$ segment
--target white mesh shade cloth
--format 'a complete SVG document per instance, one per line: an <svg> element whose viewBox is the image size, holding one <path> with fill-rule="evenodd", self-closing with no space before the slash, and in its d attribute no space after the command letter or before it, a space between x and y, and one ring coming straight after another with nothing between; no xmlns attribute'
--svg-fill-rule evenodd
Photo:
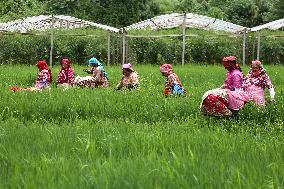
<svg viewBox="0 0 284 189"><path fill-rule="evenodd" d="M284 27L284 18L282 19L276 20L265 24L254 27L249 30L254 31L258 31L263 29L267 29L276 30L281 28Z"/></svg>
<svg viewBox="0 0 284 189"><path fill-rule="evenodd" d="M92 22L73 17L69 16L60 15L56 15L52 17L51 15L41 15L39 16L35 16L8 22L6 23L0 23L0 31L2 30L12 32L20 32L22 33L34 30L44 30L51 29L51 27L56 28L70 29L86 27L90 26L95 27L113 32L117 32L120 30L119 29L105 25ZM53 20L53 25L52 23Z"/></svg>
<svg viewBox="0 0 284 189"><path fill-rule="evenodd" d="M186 13L185 23L187 27L205 29L220 30L232 33L239 33L245 30L246 28L242 26L238 25L218 19L196 14L188 13ZM165 28L174 28L182 25L184 20L184 14L176 13L172 13L154 17L150 19L139 22L131 25L124 28L126 31L131 30L146 29L148 28L153 30Z"/></svg>

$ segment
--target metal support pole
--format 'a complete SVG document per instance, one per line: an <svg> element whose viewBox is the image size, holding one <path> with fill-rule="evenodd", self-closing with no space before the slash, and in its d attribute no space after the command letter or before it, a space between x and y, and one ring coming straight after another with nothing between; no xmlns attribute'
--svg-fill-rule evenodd
<svg viewBox="0 0 284 189"><path fill-rule="evenodd" d="M125 62L126 46L125 48L126 44L125 33L125 31L123 31L123 51L122 64L126 63Z"/></svg>
<svg viewBox="0 0 284 189"><path fill-rule="evenodd" d="M110 32L108 32L108 60L107 65L110 65Z"/></svg>
<svg viewBox="0 0 284 189"><path fill-rule="evenodd" d="M183 39L182 50L183 48L182 53L182 66L184 66L185 60L185 55L186 41L186 12L184 15L183 23L182 27L183 25Z"/></svg>
<svg viewBox="0 0 284 189"><path fill-rule="evenodd" d="M260 58L260 33L261 32L257 31L257 37L258 41L257 48L257 60L261 59Z"/></svg>
<svg viewBox="0 0 284 189"><path fill-rule="evenodd" d="M50 67L52 67L53 60L51 59L53 59L53 55L54 41L54 28L53 23L54 25L54 19L52 14L51 23L51 39L50 54Z"/></svg>
<svg viewBox="0 0 284 189"><path fill-rule="evenodd" d="M246 61L246 35L247 31L245 28L243 35L243 65L245 65Z"/></svg>

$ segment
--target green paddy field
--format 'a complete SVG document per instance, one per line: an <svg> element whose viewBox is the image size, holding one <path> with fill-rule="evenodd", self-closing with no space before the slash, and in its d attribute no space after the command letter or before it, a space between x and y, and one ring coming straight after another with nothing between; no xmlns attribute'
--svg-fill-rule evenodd
<svg viewBox="0 0 284 189"><path fill-rule="evenodd" d="M200 113L199 108L202 95L207 90L221 86L225 78L225 69L220 65L187 65L183 67L175 64L174 68L184 86L191 95L186 98L165 98L162 94L165 78L160 74L158 65L133 65L141 77L141 89L137 91L129 91L121 92L113 90L121 77L121 68L117 66L109 66L105 68L109 75L111 84L109 89L84 89L76 88L64 91L56 88L54 83L51 91L36 92L22 91L16 93L9 91L9 86L17 85L25 87L32 86L36 78L37 68L33 66L0 65L0 188L56 188L60 189L81 188L146 188L213 188L254 188L284 188L284 66L265 66L276 90L276 104L267 103L266 109L261 110L250 103L241 111L239 120L234 121L204 116ZM82 66L75 66L76 75L84 75ZM56 65L53 69L53 76L55 81L60 68ZM243 68L246 74L248 70L248 66Z"/></svg>

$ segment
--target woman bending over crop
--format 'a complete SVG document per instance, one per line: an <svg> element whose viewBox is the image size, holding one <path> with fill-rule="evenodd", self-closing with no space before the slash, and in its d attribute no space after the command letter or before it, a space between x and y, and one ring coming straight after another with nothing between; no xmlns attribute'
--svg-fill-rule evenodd
<svg viewBox="0 0 284 189"><path fill-rule="evenodd" d="M249 101L249 96L246 92L242 92L232 91L228 89L215 88L217 89L210 90L205 93L202 98L202 100L200 106L200 110L204 115L208 115L220 117L227 117L233 119L237 118L239 110L243 108L245 104Z"/></svg>
<svg viewBox="0 0 284 189"><path fill-rule="evenodd" d="M122 69L122 78L118 85L116 87L117 90L121 90L130 89L128 90L134 89L138 89L140 87L139 80L139 76L137 72L135 71L130 63L126 64L123 64Z"/></svg>
<svg viewBox="0 0 284 189"><path fill-rule="evenodd" d="M165 96L170 96L168 95L177 96L188 96L188 95L185 89L182 85L179 79L179 78L175 72L174 72L171 64L164 64L160 67L160 71L164 77L166 77L164 93Z"/></svg>

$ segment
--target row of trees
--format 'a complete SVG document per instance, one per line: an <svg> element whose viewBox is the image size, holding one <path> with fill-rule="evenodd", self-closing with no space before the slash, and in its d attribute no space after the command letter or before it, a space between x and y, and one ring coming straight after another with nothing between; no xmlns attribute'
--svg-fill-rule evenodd
<svg viewBox="0 0 284 189"><path fill-rule="evenodd" d="M133 23L165 13L176 12L188 12L211 16L248 27L252 27L271 21L282 18L284 14L284 5L283 0L59 0L6 0L0 2L0 20L3 21L11 20L24 17L25 16L32 16L42 14L59 14L70 15L93 21L102 23L117 27L127 26Z"/></svg>

